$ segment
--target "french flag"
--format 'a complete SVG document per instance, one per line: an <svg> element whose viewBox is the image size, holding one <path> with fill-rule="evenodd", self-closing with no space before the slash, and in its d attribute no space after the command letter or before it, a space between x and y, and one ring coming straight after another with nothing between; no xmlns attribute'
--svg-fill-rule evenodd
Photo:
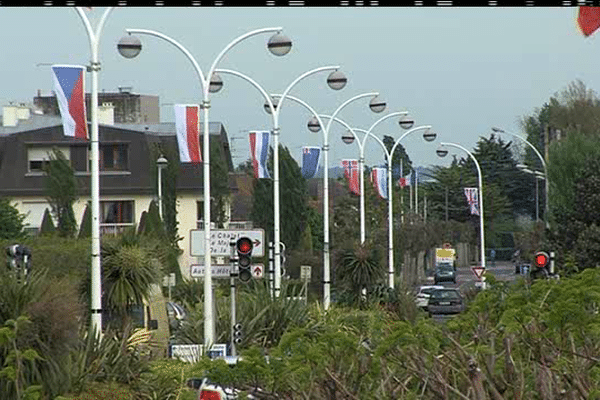
<svg viewBox="0 0 600 400"><path fill-rule="evenodd" d="M267 162L269 147L270 131L251 131L249 134L250 149L253 168L255 178L269 178L269 174L267 168Z"/></svg>
<svg viewBox="0 0 600 400"><path fill-rule="evenodd" d="M371 176L372 181L376 191L381 198L386 199L388 198L387 187L387 183L386 174L387 172L385 168L377 167L372 169Z"/></svg>
<svg viewBox="0 0 600 400"><path fill-rule="evenodd" d="M81 139L88 139L88 134L84 93L84 75L85 67L73 65L53 65L52 68L53 75L54 89L56 95L63 124L64 135Z"/></svg>
<svg viewBox="0 0 600 400"><path fill-rule="evenodd" d="M177 104L174 105L176 133L179 150L180 162L185 163L202 163L199 140L199 105L191 105Z"/></svg>

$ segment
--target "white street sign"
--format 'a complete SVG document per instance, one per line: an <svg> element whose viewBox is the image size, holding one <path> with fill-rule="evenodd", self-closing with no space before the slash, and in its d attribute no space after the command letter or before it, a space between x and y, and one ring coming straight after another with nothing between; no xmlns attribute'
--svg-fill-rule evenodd
<svg viewBox="0 0 600 400"><path fill-rule="evenodd" d="M311 266L302 265L301 267L300 274L300 278L303 280L310 280L311 278Z"/></svg>
<svg viewBox="0 0 600 400"><path fill-rule="evenodd" d="M171 358L175 358L185 362L193 363L197 363L202 355L203 346L199 344L172 344L171 347Z"/></svg>
<svg viewBox="0 0 600 400"><path fill-rule="evenodd" d="M231 273L231 265L216 265L212 264L211 267L212 274L212 278L229 278ZM204 265L199 265L195 264L190 266L190 274L192 278L199 278L203 279L205 271ZM251 272L254 278L262 278L264 274L264 264L252 264L251 268Z"/></svg>
<svg viewBox="0 0 600 400"><path fill-rule="evenodd" d="M219 256L231 256L231 251L230 242L235 241L242 237L247 237L251 239L254 245L252 253L252 256L260 257L264 256L264 229L245 230L239 229L211 229L211 255L216 257ZM205 245L204 230L199 230L190 230L190 255L198 257L204 256L205 252Z"/></svg>

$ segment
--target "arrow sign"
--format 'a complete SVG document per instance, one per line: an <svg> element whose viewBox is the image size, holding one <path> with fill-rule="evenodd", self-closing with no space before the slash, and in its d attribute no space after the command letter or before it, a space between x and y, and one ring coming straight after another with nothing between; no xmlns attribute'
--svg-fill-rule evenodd
<svg viewBox="0 0 600 400"><path fill-rule="evenodd" d="M262 278L263 276L264 265L262 264L254 264L252 267L252 274L254 278Z"/></svg>
<svg viewBox="0 0 600 400"><path fill-rule="evenodd" d="M475 276L480 280L482 280L483 273L485 272L485 268L481 266L475 266L471 268Z"/></svg>

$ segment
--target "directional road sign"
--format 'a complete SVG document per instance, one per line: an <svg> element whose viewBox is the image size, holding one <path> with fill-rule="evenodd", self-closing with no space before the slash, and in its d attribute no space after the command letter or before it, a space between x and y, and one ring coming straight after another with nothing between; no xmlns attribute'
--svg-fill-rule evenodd
<svg viewBox="0 0 600 400"><path fill-rule="evenodd" d="M480 280L481 280L484 272L485 272L485 268L481 266L475 266L471 268L476 277Z"/></svg>
<svg viewBox="0 0 600 400"><path fill-rule="evenodd" d="M241 229L211 229L211 256L230 256L231 252L230 241L235 241L242 237L247 237L251 239L253 243L253 247L252 256L260 257L264 256L264 229L245 230ZM190 255L198 257L204 256L205 252L205 245L204 230L197 230L190 230Z"/></svg>
<svg viewBox="0 0 600 400"><path fill-rule="evenodd" d="M229 278L231 273L231 265L217 265L211 264L212 278ZM204 278L205 269L204 265L194 264L190 266L190 276L193 278ZM251 267L252 276L255 278L262 278L264 274L264 264L253 264Z"/></svg>

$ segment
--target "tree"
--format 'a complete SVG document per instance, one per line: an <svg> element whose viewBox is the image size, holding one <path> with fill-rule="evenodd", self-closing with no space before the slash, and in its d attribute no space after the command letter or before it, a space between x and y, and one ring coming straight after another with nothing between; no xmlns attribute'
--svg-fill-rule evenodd
<svg viewBox="0 0 600 400"><path fill-rule="evenodd" d="M57 230L60 237L73 237L77 229L76 221L73 210L73 204L77 199L77 185L73 169L64 154L55 147L49 155L50 159L44 169L46 173L46 190L48 197L48 201L51 206L54 215L58 222Z"/></svg>
<svg viewBox="0 0 600 400"><path fill-rule="evenodd" d="M211 162L210 176L211 188L211 217L219 228L223 228L223 225L226 221L226 204L230 195L229 174L224 152L219 138L211 138L210 156Z"/></svg>
<svg viewBox="0 0 600 400"><path fill-rule="evenodd" d="M377 245L375 247L372 242L368 241L362 244L356 241L352 248L341 249L338 254L338 260L336 264L336 272L337 280L341 289L351 295L352 302L359 302L362 297L361 293L363 289L368 289L380 282L384 276L384 271Z"/></svg>
<svg viewBox="0 0 600 400"><path fill-rule="evenodd" d="M26 215L19 212L17 208L10 203L10 199L5 197L0 197L0 239L17 239L22 237L25 235L24 228L25 227L24 222Z"/></svg>
<svg viewBox="0 0 600 400"><path fill-rule="evenodd" d="M85 209L80 226L79 231L78 238L90 238L91 236L91 227L92 223L91 216L91 202L88 202Z"/></svg>
<svg viewBox="0 0 600 400"><path fill-rule="evenodd" d="M56 232L56 228L54 224L53 220L50 214L50 211L46 208L43 216L41 225L40 230L40 235L52 235Z"/></svg>

